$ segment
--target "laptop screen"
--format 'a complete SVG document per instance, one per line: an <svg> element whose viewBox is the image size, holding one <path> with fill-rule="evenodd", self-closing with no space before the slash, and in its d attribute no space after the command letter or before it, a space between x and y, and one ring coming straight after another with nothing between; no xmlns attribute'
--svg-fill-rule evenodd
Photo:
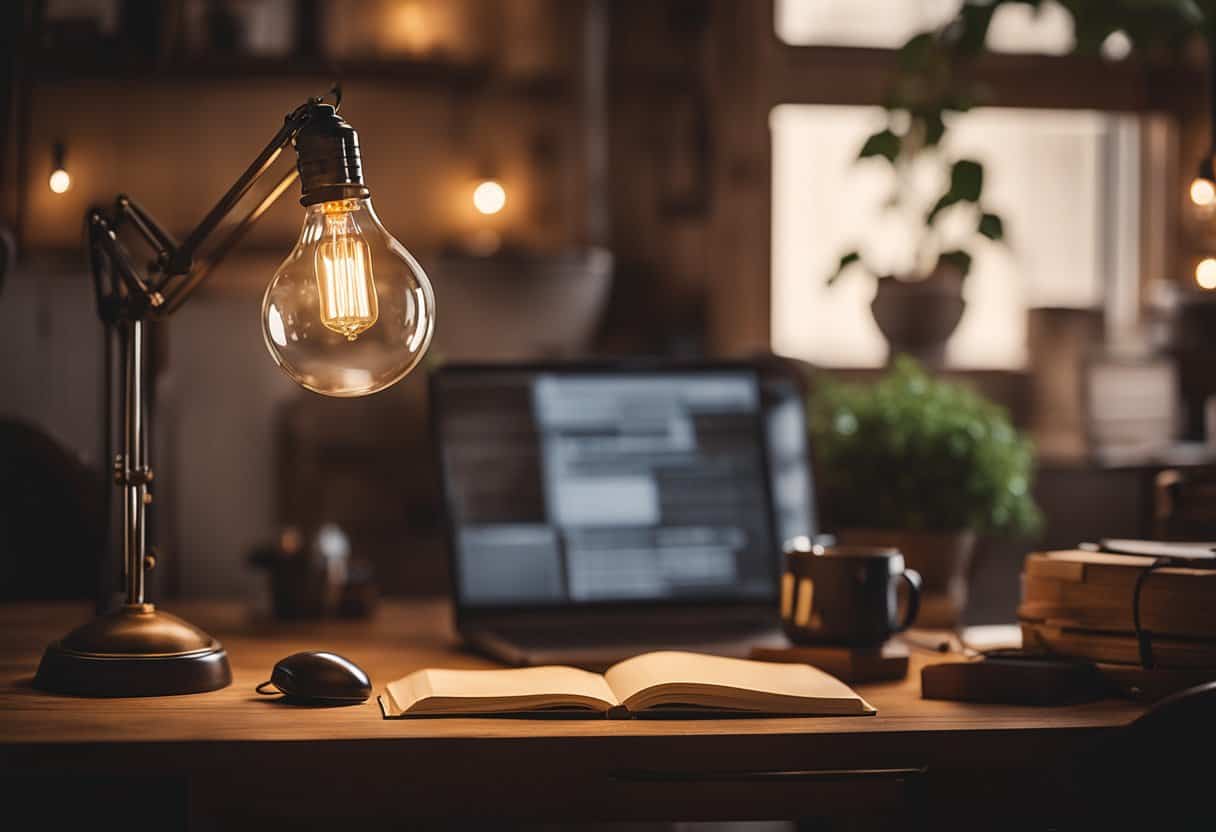
<svg viewBox="0 0 1216 832"><path fill-rule="evenodd" d="M756 371L743 367L666 370L528 369L447 367L433 379L432 404L439 440L458 600L464 607L557 606L579 604L724 600L765 601L774 598L778 557L764 434L760 383ZM779 531L799 521L786 517Z"/></svg>

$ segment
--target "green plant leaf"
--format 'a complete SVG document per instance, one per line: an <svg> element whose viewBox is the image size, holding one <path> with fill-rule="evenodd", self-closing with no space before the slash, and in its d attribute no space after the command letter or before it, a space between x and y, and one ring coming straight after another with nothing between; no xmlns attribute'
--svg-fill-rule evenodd
<svg viewBox="0 0 1216 832"><path fill-rule="evenodd" d="M841 257L835 270L827 278L826 283L829 287L835 284L845 270L854 264L860 262L860 254L856 251L850 251Z"/></svg>
<svg viewBox="0 0 1216 832"><path fill-rule="evenodd" d="M991 213L983 213L978 224L978 232L982 235L993 241L998 241L1002 240L1004 235L1003 222L999 216Z"/></svg>
<svg viewBox="0 0 1216 832"><path fill-rule="evenodd" d="M960 159L953 164L951 172L951 191L957 195L959 200L977 202L982 191L983 179L983 165L977 161L966 159Z"/></svg>
<svg viewBox="0 0 1216 832"><path fill-rule="evenodd" d="M937 45L935 35L931 32L925 32L912 36L898 51L897 59L901 70L907 73L913 73L927 69Z"/></svg>
<svg viewBox="0 0 1216 832"><path fill-rule="evenodd" d="M888 128L870 136L864 144L857 158L863 159L875 156L882 156L893 162L900 153L902 139Z"/></svg>
<svg viewBox="0 0 1216 832"><path fill-rule="evenodd" d="M926 217L926 222L932 224L941 211L950 206L959 202L975 202L979 200L983 183L983 166L978 162L967 159L959 159L952 165L950 186L947 191L935 204Z"/></svg>
<svg viewBox="0 0 1216 832"><path fill-rule="evenodd" d="M961 54L972 55L979 53L984 48L990 24L998 3L984 4L964 3L957 16L947 27L946 36L949 43Z"/></svg>
<svg viewBox="0 0 1216 832"><path fill-rule="evenodd" d="M939 257L939 263L944 263L952 266L959 270L961 276L966 277L969 273L972 263L972 256L967 252L963 250L954 250L943 252Z"/></svg>
<svg viewBox="0 0 1216 832"><path fill-rule="evenodd" d="M957 201L949 192L940 197L926 216L926 223L931 224L935 221L940 212Z"/></svg>
<svg viewBox="0 0 1216 832"><path fill-rule="evenodd" d="M941 112L936 112L926 113L921 116L921 120L924 126L924 142L925 146L934 146L938 144L945 132L946 127Z"/></svg>
<svg viewBox="0 0 1216 832"><path fill-rule="evenodd" d="M1032 533L1041 523L1041 516L1033 500L1034 451L1028 440L1017 432L1005 411L969 388L933 377L905 355L896 357L890 370L874 383L848 383L816 371L807 405L811 443L816 450L816 471L823 516L836 528L955 531L969 528L981 533Z"/></svg>

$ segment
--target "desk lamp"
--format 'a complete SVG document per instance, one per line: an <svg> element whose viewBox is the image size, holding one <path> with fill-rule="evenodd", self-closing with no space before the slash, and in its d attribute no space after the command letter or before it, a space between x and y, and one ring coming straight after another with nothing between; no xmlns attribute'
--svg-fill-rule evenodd
<svg viewBox="0 0 1216 832"><path fill-rule="evenodd" d="M376 393L404 377L423 357L434 329L434 298L424 270L379 221L363 181L357 133L338 114L342 94L334 88L332 105L314 97L287 115L282 128L194 230L180 244L131 198L119 195L111 212L94 207L86 213L91 268L100 318L118 336L122 360L123 448L114 461L114 477L123 497L123 569L126 599L119 610L98 617L46 648L34 682L40 689L87 696L145 696L192 693L224 688L232 679L223 645L202 630L145 602L144 571L154 565L146 549L146 511L152 500L145 428L144 327L149 320L161 320L182 306L216 264L298 177L306 219L298 242L271 279L261 306L264 341L277 365L304 388L329 396L350 397ZM297 165L217 241L208 259L195 259L201 247L290 143L297 151ZM141 272L117 235L127 225L153 250L153 261Z"/></svg>

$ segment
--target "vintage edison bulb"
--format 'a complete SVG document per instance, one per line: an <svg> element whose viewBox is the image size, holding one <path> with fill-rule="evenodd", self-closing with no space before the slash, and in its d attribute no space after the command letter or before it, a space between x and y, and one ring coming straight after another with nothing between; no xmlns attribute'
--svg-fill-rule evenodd
<svg viewBox="0 0 1216 832"><path fill-rule="evenodd" d="M381 391L407 375L423 358L433 333L435 305L431 285L414 257L383 228L368 198L350 198L308 205L304 226L297 245L276 272L265 293L262 310L263 335L274 361L298 383L314 392L337 397L361 396Z"/></svg>

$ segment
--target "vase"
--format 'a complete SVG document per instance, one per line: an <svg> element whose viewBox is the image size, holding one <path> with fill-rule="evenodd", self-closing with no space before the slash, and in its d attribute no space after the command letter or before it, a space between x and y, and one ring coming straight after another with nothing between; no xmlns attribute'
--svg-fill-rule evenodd
<svg viewBox="0 0 1216 832"><path fill-rule="evenodd" d="M962 292L962 280L955 273L940 270L929 277L921 280L905 280L889 276L878 279L878 287L871 305L872 315L888 344L888 362L901 354L910 355L928 369L944 368L946 344L962 319L965 308Z"/></svg>
<svg viewBox="0 0 1216 832"><path fill-rule="evenodd" d="M922 580L920 609L914 626L930 629L953 629L960 626L966 606L976 537L971 530L949 531L842 529L837 534L838 543L845 545L859 545L895 548L903 554L906 565L920 573Z"/></svg>

